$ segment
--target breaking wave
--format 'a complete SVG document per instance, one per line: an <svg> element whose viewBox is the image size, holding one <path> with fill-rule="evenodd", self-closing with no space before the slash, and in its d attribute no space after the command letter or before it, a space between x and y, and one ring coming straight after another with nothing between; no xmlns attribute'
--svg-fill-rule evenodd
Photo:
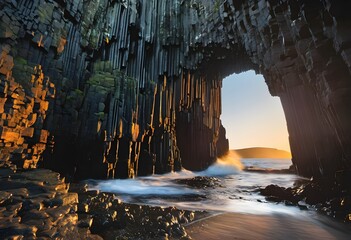
<svg viewBox="0 0 351 240"><path fill-rule="evenodd" d="M133 179L119 179L99 181L89 181L90 189L100 190L100 191L117 193L122 195L145 196L173 196L196 195L200 191L177 184L175 180L180 179L192 178L197 176L210 177L215 177L213 176L221 177L238 174L243 167L238 156L234 151L230 151L227 155L221 158L218 158L216 162L204 171L194 172L184 169L179 172L174 172L162 175L154 175L146 177L141 177Z"/></svg>
<svg viewBox="0 0 351 240"><path fill-rule="evenodd" d="M194 190L186 188L180 188L176 184L169 181L165 181L149 179L145 179L139 178L141 179L135 179L119 180L121 179L102 181L98 182L96 186L92 187L92 189L97 189L106 192L110 192L123 194L134 195L156 195L160 196L171 195L184 195L193 194L197 193Z"/></svg>
<svg viewBox="0 0 351 240"><path fill-rule="evenodd" d="M243 164L241 163L239 155L234 151L229 151L228 154L220 158L218 158L216 162L204 171L197 173L201 176L225 176L232 175L236 174L243 169Z"/></svg>

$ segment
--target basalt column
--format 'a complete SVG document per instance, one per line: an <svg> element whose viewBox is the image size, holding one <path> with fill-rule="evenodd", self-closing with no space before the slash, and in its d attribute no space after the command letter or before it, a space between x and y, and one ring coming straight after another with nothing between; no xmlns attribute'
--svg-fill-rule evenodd
<svg viewBox="0 0 351 240"><path fill-rule="evenodd" d="M33 141L33 144L40 143L41 151L34 151L37 158L32 165L18 163L18 167L36 167L38 159L45 159L40 165L65 173L67 178L100 178L131 177L156 173L162 173L181 169L181 163L192 169L202 169L214 161L217 153L217 141L219 137L226 138L220 131L220 94L221 78L218 72L210 77L205 73L200 73L197 66L203 62L205 50L195 49L199 41L194 41L201 30L202 22L198 19L206 16L205 7L195 2L165 1L110 1L106 0L86 1L41 1L23 0L19 1L4 1L0 4L1 32L0 44L3 50L1 65L3 67L4 103L11 101L7 88L14 80L21 86L31 88L30 84L34 77L29 74L23 74L25 70L40 64L40 69L53 84L45 82L44 87L55 87L56 97L51 103L45 99L48 94L39 97L51 106L40 104L42 114L48 111L37 126L39 132L34 136L48 135ZM2 121L2 138L15 141L29 133L22 133L15 123L7 128L7 121ZM18 148L27 150L28 146L21 143L9 144L4 140L2 153L10 152ZM16 111L16 105L5 104L5 113ZM27 162L31 155L19 154L21 162ZM221 154L226 150L228 143L223 139ZM28 110L28 114L34 114L37 108ZM14 161L14 156L10 154L6 159ZM27 98L32 94L28 92L20 100ZM212 57L207 52L207 58Z"/></svg>
<svg viewBox="0 0 351 240"><path fill-rule="evenodd" d="M312 1L304 4L296 2L286 2L276 6L270 5L271 16L275 16L270 20L272 37L270 47L265 53L262 69L272 95L280 96L285 113L290 137L290 143L293 156L293 161L299 173L306 176L334 178L336 172L346 169L350 169L350 138L351 131L349 121L351 116L348 110L351 105L350 61L347 53L349 38L345 31L350 27L350 20L337 2L330 3L326 1Z"/></svg>
<svg viewBox="0 0 351 240"><path fill-rule="evenodd" d="M221 29L225 32L223 39L229 38L234 33L238 33L238 42L242 43L252 62L258 66L259 70L264 76L271 94L280 97L285 112L294 164L299 174L310 177L333 179L337 175L347 176L351 166L351 131L350 126L351 114L349 110L351 105L351 90L350 37L348 33L351 27L351 20L347 11L350 6L341 1L224 1L219 5L220 19L220 25L213 30L218 35L217 29Z"/></svg>
<svg viewBox="0 0 351 240"><path fill-rule="evenodd" d="M316 0L301 1L280 0L215 0L166 1L156 0L76 0L72 1L52 0L5 0L0 2L0 104L1 166L36 167L38 163L66 174L68 178L99 178L132 177L181 169L181 165L194 170L204 169L229 148L220 120L221 108L220 90L223 77L251 69L264 75L271 95L280 97L286 116L294 165L301 175L334 178L335 173L346 172L351 168L351 59L349 3L344 1Z"/></svg>
<svg viewBox="0 0 351 240"><path fill-rule="evenodd" d="M183 75L181 81L179 81L182 95L180 96L181 110L177 116L177 134L179 142L179 146L182 151L181 156L186 159L197 159L197 161L187 161L183 162L183 166L188 169L201 170L209 166L217 158L217 141L219 136L221 107L221 97L220 93L221 89L221 80L216 80L210 81L205 78L197 77L189 73Z"/></svg>

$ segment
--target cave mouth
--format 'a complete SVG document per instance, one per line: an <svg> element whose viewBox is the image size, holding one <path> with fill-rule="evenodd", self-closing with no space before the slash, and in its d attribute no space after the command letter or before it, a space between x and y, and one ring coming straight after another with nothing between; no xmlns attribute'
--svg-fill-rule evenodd
<svg viewBox="0 0 351 240"><path fill-rule="evenodd" d="M273 148L283 150L290 152L289 137L284 112L279 98L271 96L269 92L263 76L251 70L237 74L233 74L223 79L222 92L222 113L221 117L222 123L226 130L226 136L229 140L229 149L238 149L258 147Z"/></svg>
<svg viewBox="0 0 351 240"><path fill-rule="evenodd" d="M203 170L229 149L221 119L221 77L234 72L252 69L263 74L271 94L280 98L286 118L293 161L298 174L307 177L329 178L333 183L337 174L345 175L345 179L350 179L351 159L351 87L350 80L351 62L350 39L346 37L350 27L347 8L337 2L317 1L307 4L303 1L129 1L76 1L72 4L45 0L30 4L26 1L20 1L16 4L1 4L0 55L0 149L0 159L22 168L36 168L41 161L47 167L75 178L102 178L131 177L156 173L164 173L185 167L192 170Z"/></svg>

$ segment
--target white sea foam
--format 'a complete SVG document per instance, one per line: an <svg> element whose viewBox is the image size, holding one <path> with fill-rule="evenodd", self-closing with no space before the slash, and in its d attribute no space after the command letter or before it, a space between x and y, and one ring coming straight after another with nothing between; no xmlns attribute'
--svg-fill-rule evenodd
<svg viewBox="0 0 351 240"><path fill-rule="evenodd" d="M166 196L189 195L198 194L199 191L185 187L176 183L175 180L178 179L192 178L196 176L225 176L237 174L242 169L242 165L238 156L232 151L227 155L218 159L215 163L205 170L198 172L194 172L184 169L179 172L174 172L162 175L155 175L146 177L142 177L134 179L126 179L122 180L120 179L101 181L97 181L91 185L90 189L97 189L101 191L110 192L126 195L132 195L137 196L139 195L146 196L150 195L155 196Z"/></svg>
<svg viewBox="0 0 351 240"><path fill-rule="evenodd" d="M295 207L290 211L288 207L282 206L277 206L269 203L265 203L264 197L255 193L256 189L272 184L276 184L280 186L287 187L291 186L298 177L293 175L281 174L262 174L253 172L241 171L242 165L238 156L232 151L230 154L218 160L206 170L198 172L194 172L184 169L179 172L174 172L162 175L156 175L145 177L140 177L135 179L95 181L91 181L89 185L91 189L97 189L101 191L115 193L117 197L126 202L162 206L175 206L181 208L190 209L227 211L231 212L262 213L284 212L289 211L295 214ZM196 189L183 184L178 184L177 179L190 179L198 176L217 176L220 180L220 186ZM249 159L242 160L246 167L254 165L258 167L269 165L271 167L286 168L289 166L289 162L285 160Z"/></svg>
<svg viewBox="0 0 351 240"><path fill-rule="evenodd" d="M120 179L103 181L98 182L96 186L92 187L92 189L98 189L102 191L109 192L124 194L133 195L158 195L162 196L167 195L179 195L196 194L196 191L186 188L180 188L176 184L169 181L162 181L161 179L157 180L151 179L147 179L139 178L141 179L136 179L118 180Z"/></svg>

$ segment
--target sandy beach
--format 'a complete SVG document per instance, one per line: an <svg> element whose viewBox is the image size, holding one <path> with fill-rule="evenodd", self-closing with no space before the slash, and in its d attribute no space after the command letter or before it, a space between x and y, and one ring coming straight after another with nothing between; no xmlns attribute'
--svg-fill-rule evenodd
<svg viewBox="0 0 351 240"><path fill-rule="evenodd" d="M234 239L249 240L253 239L258 240L275 240L279 239L283 240L292 239L304 239L302 240L313 239L335 239L346 240L351 239L351 226L333 222L329 218L322 216L318 216L318 220L310 218L306 219L302 219L291 215L276 214L270 215L257 215L234 213L221 213L193 222L186 227L186 230L193 239L206 240L216 239L225 240Z"/></svg>

